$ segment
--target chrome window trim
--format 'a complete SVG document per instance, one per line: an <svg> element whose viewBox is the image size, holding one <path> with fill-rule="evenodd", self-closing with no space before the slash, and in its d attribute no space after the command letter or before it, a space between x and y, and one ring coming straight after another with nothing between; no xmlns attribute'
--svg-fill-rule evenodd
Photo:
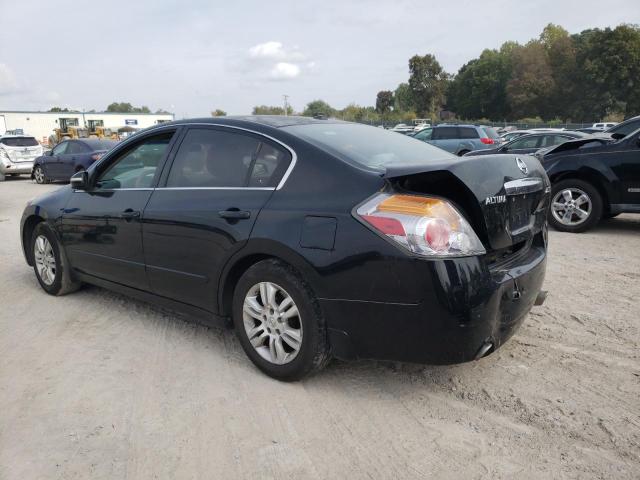
<svg viewBox="0 0 640 480"><path fill-rule="evenodd" d="M276 187L158 187L154 190L251 190L268 191L272 191L276 190Z"/></svg>
<svg viewBox="0 0 640 480"><path fill-rule="evenodd" d="M280 190L285 184L297 162L297 154L290 146L275 138L267 134L247 128L230 125L215 123L193 122L186 122L184 123L154 127L144 131L147 133L164 128L176 128L182 126L211 126L228 128L248 132L268 139L284 147L291 155L291 162L280 181L276 187L257 187L260 188L267 188L271 190ZM253 187L202 187L203 188L224 189L228 188L233 189L247 189ZM200 188L200 187L183 187L185 188ZM182 187L175 187L178 188L184 188Z"/></svg>

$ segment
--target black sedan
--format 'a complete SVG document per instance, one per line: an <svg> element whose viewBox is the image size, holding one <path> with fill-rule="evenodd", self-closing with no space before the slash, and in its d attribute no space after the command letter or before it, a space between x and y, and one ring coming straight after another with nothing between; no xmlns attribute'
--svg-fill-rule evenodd
<svg viewBox="0 0 640 480"><path fill-rule="evenodd" d="M487 355L502 345L515 332L540 294L546 265L549 182L540 164L534 157L505 161L505 156L461 159L429 144L378 128L336 121L266 116L180 121L153 127L121 143L88 169L73 176L69 185L29 202L20 223L24 254L44 291L55 296L75 291L84 281L195 315L207 321L231 319L244 351L261 370L278 379L294 380L321 368L331 358L374 358L445 364L469 361Z"/></svg>
<svg viewBox="0 0 640 480"><path fill-rule="evenodd" d="M490 149L471 151L464 156L490 155L501 154L505 153L522 155L535 153L539 149L552 147L573 139L588 138L588 134L572 131L558 131L554 132L550 132L526 134L498 147Z"/></svg>
<svg viewBox="0 0 640 480"><path fill-rule="evenodd" d="M105 139L88 138L63 141L57 145L50 151L45 152L42 156L35 159L32 173L32 177L36 182L41 184L53 181L69 181L70 177L75 173L82 170L86 170L92 163L100 159L105 153L116 145L116 141Z"/></svg>
<svg viewBox="0 0 640 480"><path fill-rule="evenodd" d="M603 218L611 218L621 213L640 213L640 128L619 140L598 137L570 141L545 152L540 158L552 182L552 203L549 218L551 223L557 230L576 233L585 231L593 227Z"/></svg>

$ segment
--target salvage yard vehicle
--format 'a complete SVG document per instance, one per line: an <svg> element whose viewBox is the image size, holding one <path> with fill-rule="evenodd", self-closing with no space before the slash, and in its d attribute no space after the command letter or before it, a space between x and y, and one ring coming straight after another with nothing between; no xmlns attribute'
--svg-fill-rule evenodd
<svg viewBox="0 0 640 480"><path fill-rule="evenodd" d="M541 155L537 152L552 183L552 200L549 220L553 227L560 231L569 232L583 232L593 227L603 218L612 218L621 213L640 213L640 129L621 139L616 140L594 137L570 141L546 151Z"/></svg>
<svg viewBox="0 0 640 480"><path fill-rule="evenodd" d="M35 158L42 155L43 148L34 137L26 135L4 135L0 137L0 181L4 181L6 176L18 176L24 174L31 174Z"/></svg>
<svg viewBox="0 0 640 480"><path fill-rule="evenodd" d="M459 158L418 140L378 128L345 122L301 117L256 116L183 120L151 127L120 143L87 170L73 175L70 185L28 202L20 224L23 252L41 287L53 296L72 292L86 282L189 313L208 321L231 319L242 348L258 369L279 380L295 380L322 368L330 358L372 358L440 364L459 363L481 358L499 348L518 328L533 305L545 300L541 289L545 273L550 182L539 162L530 155L505 161L505 156Z"/></svg>
<svg viewBox="0 0 640 480"><path fill-rule="evenodd" d="M44 184L53 181L68 181L73 174L86 169L94 162L98 160L109 150L115 146L118 142L112 140L102 139L87 138L79 140L68 140L60 143L51 150L46 152L33 161L33 168L30 177L40 184Z"/></svg>
<svg viewBox="0 0 640 480"><path fill-rule="evenodd" d="M589 137L589 135L578 132L568 131L556 131L558 132L535 133L520 136L509 142L491 149L471 151L464 156L503 154L501 153L525 155L526 154L532 154L540 149L552 147L563 143L570 140Z"/></svg>
<svg viewBox="0 0 640 480"><path fill-rule="evenodd" d="M472 125L454 125L443 124L432 127L425 128L416 133L413 138L423 141L436 146L456 155L462 156L471 151L475 151L494 147L501 144L501 139L493 127Z"/></svg>

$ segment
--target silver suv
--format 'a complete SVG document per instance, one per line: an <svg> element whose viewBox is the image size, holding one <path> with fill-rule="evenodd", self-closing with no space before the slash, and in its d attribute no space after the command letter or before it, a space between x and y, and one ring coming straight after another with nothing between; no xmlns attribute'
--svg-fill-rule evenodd
<svg viewBox="0 0 640 480"><path fill-rule="evenodd" d="M5 135L0 137L0 181L4 181L7 175L18 176L16 175L26 174L30 175L32 171L34 160L43 154L43 148L34 137L26 135Z"/></svg>
<svg viewBox="0 0 640 480"><path fill-rule="evenodd" d="M471 151L480 150L498 147L502 142L500 137L492 127L471 125L454 125L443 124L423 129L414 135L414 138L421 140L436 146L454 154L461 156Z"/></svg>

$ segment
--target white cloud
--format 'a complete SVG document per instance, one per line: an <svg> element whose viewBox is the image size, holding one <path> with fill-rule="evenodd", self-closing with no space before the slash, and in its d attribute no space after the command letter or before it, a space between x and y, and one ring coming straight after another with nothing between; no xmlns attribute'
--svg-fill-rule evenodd
<svg viewBox="0 0 640 480"><path fill-rule="evenodd" d="M282 43L275 41L269 41L264 43L258 44L250 48L249 51L250 56L256 58L272 58L279 59L283 58L285 54Z"/></svg>
<svg viewBox="0 0 640 480"><path fill-rule="evenodd" d="M289 47L285 46L282 42L272 40L262 43L256 44L248 49L248 54L240 65L242 70L253 73L258 77L274 80L291 80L300 76L304 71L314 68L315 62L308 60L307 55L300 51L297 46Z"/></svg>
<svg viewBox="0 0 640 480"><path fill-rule="evenodd" d="M278 80L285 79L292 79L298 77L300 74L301 70L300 66L291 63L283 62L279 62L272 68L271 73L271 77Z"/></svg>

